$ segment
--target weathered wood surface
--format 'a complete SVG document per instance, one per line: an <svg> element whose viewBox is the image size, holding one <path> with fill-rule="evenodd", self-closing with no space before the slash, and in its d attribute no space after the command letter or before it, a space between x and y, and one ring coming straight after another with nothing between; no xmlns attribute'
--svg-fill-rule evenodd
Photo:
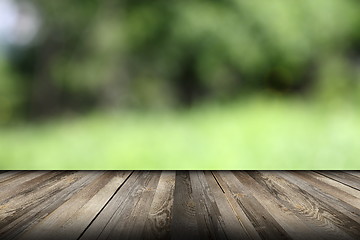
<svg viewBox="0 0 360 240"><path fill-rule="evenodd" d="M265 239L360 239L360 172L355 171L136 171L0 171L0 239L83 239Z"/></svg>

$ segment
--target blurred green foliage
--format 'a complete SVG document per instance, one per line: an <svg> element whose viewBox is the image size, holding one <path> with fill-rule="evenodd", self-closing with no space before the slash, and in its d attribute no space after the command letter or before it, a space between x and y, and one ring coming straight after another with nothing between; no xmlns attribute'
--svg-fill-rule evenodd
<svg viewBox="0 0 360 240"><path fill-rule="evenodd" d="M358 0L305 0L299 1L277 0L266 1L260 0L224 0L218 1L204 0L164 1L129 0L117 1L113 0L63 1L32 0L42 19L42 28L33 44L10 52L10 59L0 61L0 83L3 99L0 104L0 120L4 122L15 116L41 116L69 110L79 111L99 107L116 107L121 106L161 108L192 104L198 100L207 99L217 100L232 99L238 95L262 91L270 89L289 94L310 93L329 102L344 95L359 95L360 17L358 13L360 9Z"/></svg>
<svg viewBox="0 0 360 240"><path fill-rule="evenodd" d="M16 111L18 108L22 97L21 94L20 84L16 81L18 80L15 75L11 70L9 65L4 59L0 58L0 77L1 75L0 82L0 125L7 122L11 120L15 117Z"/></svg>
<svg viewBox="0 0 360 240"><path fill-rule="evenodd" d="M27 45L5 44L0 35L0 168L5 169L340 169L359 169L360 143L359 139L360 111L356 108L360 102L360 7L358 0L184 0L180 1L158 0L93 0L81 1L59 0L5 0L19 3L32 2L41 20L41 27L35 39ZM23 120L57 116L61 114L65 116L45 123L29 123ZM73 113L87 113L82 117L73 117ZM10 125L20 119L18 124Z"/></svg>
<svg viewBox="0 0 360 240"><path fill-rule="evenodd" d="M360 113L351 107L338 106L330 109L324 108L322 104L312 104L294 99L270 98L259 97L238 101L227 105L207 104L192 110L172 111L123 111L112 113L97 113L78 118L66 119L59 119L40 125L19 125L14 128L0 129L0 169L132 169L180 169L277 169L308 169L347 169L358 170L360 166L359 156L360 152Z"/></svg>

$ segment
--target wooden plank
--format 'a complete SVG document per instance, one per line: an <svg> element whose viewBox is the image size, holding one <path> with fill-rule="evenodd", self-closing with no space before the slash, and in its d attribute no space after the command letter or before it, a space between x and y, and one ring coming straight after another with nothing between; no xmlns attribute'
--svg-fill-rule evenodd
<svg viewBox="0 0 360 240"><path fill-rule="evenodd" d="M143 237L145 239L170 239L170 233L171 219L173 203L173 196L175 187L175 183L176 171L163 171L160 178L153 201L151 205L149 213L144 230Z"/></svg>
<svg viewBox="0 0 360 240"><path fill-rule="evenodd" d="M224 222L224 228L227 239L255 239L259 240L260 236L257 233L253 227L253 236L239 220L236 216L236 211L231 207L231 203L227 199L226 195L216 181L215 176L209 171L205 171L204 175L213 195L214 200L220 212L222 218Z"/></svg>
<svg viewBox="0 0 360 240"><path fill-rule="evenodd" d="M148 171L141 172L135 171L118 191L113 198L84 233L80 239L107 239L111 236L118 237L128 233L128 230L132 231L132 229L125 229L120 225L124 222L129 221L133 221L132 214L133 206L137 204L140 200L142 193L149 191L155 192L155 189L147 188L148 185L154 184L154 181L159 180L160 174L155 177Z"/></svg>
<svg viewBox="0 0 360 240"><path fill-rule="evenodd" d="M333 171L317 171L317 173L337 181L348 186L360 191L360 177L350 174L345 173L347 172Z"/></svg>
<svg viewBox="0 0 360 240"><path fill-rule="evenodd" d="M197 222L201 239L226 239L225 228L225 224L215 201L212 193L209 187L202 171L190 171L190 177L193 194L194 199L196 199L195 203L196 209L196 214Z"/></svg>
<svg viewBox="0 0 360 240"><path fill-rule="evenodd" d="M77 240L80 237L81 233L85 231L86 227L87 227L91 224L90 219L94 220L97 215L100 214L101 210L108 204L111 199L125 182L131 174L131 171L119 171L112 173L113 177L109 183L105 186L91 199L80 209L62 226L62 233L64 237L63 239L75 239L75 235Z"/></svg>
<svg viewBox="0 0 360 240"><path fill-rule="evenodd" d="M27 183L32 180L25 180L24 184L19 184L14 187L14 189L20 192L12 192L4 191L4 193L8 193L9 197L2 195L3 198L0 205L0 229L9 222L24 214L29 211L36 206L40 204L45 200L44 195L51 191L53 186L57 186L56 183L60 186L64 184L61 181L69 174L62 172L55 173L47 174L42 175L35 177L36 184L28 188L25 188L29 185ZM39 176L40 176L42 181L44 176L49 181L44 181L38 182Z"/></svg>
<svg viewBox="0 0 360 240"><path fill-rule="evenodd" d="M90 173L99 176L88 185L74 195L68 200L45 218L24 235L22 235L22 239L50 239L54 240L59 239L77 239L107 202L130 173L131 172L122 172L119 174L112 172L94 172Z"/></svg>
<svg viewBox="0 0 360 240"><path fill-rule="evenodd" d="M5 187L7 182L11 181L22 176L24 176L30 173L30 170L29 172L23 171L10 171L3 173L4 175L0 181L0 184Z"/></svg>
<svg viewBox="0 0 360 240"><path fill-rule="evenodd" d="M332 179L320 174L313 171L311 171L312 176L318 180L323 182L329 185L333 186L338 189L340 189L345 192L356 197L356 198L360 198L360 191L358 191L358 190L343 184L333 179Z"/></svg>
<svg viewBox="0 0 360 240"><path fill-rule="evenodd" d="M341 213L341 215L336 215L340 218L341 217L342 224L337 225L341 228L344 228L344 230L348 230L349 227L354 231L348 231L349 234L353 234L353 236L360 236L360 209L352 206L347 201L343 201L330 194L328 194L315 186L311 185L306 181L293 175L289 172L282 172L280 176L292 183L297 185L300 188L304 190L312 196L318 200L318 202L324 206L330 206L333 210L334 214Z"/></svg>
<svg viewBox="0 0 360 240"><path fill-rule="evenodd" d="M324 172L296 171L164 171L115 171L95 172L73 171L21 172L8 171L0 173L0 239L47 239L51 240L64 239L191 239L300 239L304 240L317 239L360 239L360 190L356 187L360 180L359 172L349 171L328 171Z"/></svg>
<svg viewBox="0 0 360 240"><path fill-rule="evenodd" d="M354 234L354 230L345 229L348 224L356 228L356 223L348 217L312 195L296 184L293 183L293 177L285 177L285 172L258 172L262 178L271 183L273 187L278 193L279 198L288 203L292 208L293 212L313 229L323 235L324 238L329 239L351 239Z"/></svg>
<svg viewBox="0 0 360 240"><path fill-rule="evenodd" d="M124 205L126 206L123 210L121 214L123 218L121 219L126 219L126 221L120 220L109 236L110 239L116 239L120 237L123 239L143 239L142 234L144 230L147 217L149 214L150 209L160 177L162 171L152 171L149 179L146 180L142 186L142 189L135 194L137 195L133 195L133 199L126 199L128 200Z"/></svg>
<svg viewBox="0 0 360 240"><path fill-rule="evenodd" d="M293 174L307 182L312 186L314 186L322 192L332 196L340 200L344 203L348 204L355 208L360 208L360 191L358 191L345 185L338 183L338 182L311 171L294 171L289 174Z"/></svg>
<svg viewBox="0 0 360 240"><path fill-rule="evenodd" d="M77 173L65 174L61 180L47 187L45 191L36 191L29 194L30 196L22 203L32 206L24 212L22 210L20 204L20 209L15 209L15 215L8 221L1 223L0 234L0 239L12 239L21 234L35 224L39 222L57 208L92 181L97 176L92 174L88 174L84 172L79 172ZM36 202L36 205L31 203Z"/></svg>
<svg viewBox="0 0 360 240"><path fill-rule="evenodd" d="M135 190L136 192L138 189L137 184L141 176L140 171L136 171L131 173L131 174L127 180L113 197L112 199L94 220L91 224L80 237L80 239L99 239L99 237L105 229L109 224L111 220L115 218L117 220L121 219L118 212L126 198ZM148 173L143 173L142 175L147 175ZM107 237L102 237L105 238Z"/></svg>
<svg viewBox="0 0 360 240"><path fill-rule="evenodd" d="M0 184L13 178L17 176L17 175L21 175L22 173L22 171L5 171L1 173L0 176Z"/></svg>
<svg viewBox="0 0 360 240"><path fill-rule="evenodd" d="M55 180L56 181L60 179L56 176L64 175L64 172L57 171L47 172L43 171L39 171L38 174L41 174L33 178L25 180L20 184L14 185L13 187L5 189L4 190L0 192L0 204L2 205L10 201L11 199L12 203L16 198L16 197L25 196L32 192L37 191L42 186L47 183L48 183L52 184ZM22 199L23 202L26 199Z"/></svg>
<svg viewBox="0 0 360 240"><path fill-rule="evenodd" d="M195 201L196 201L193 197L189 171L177 171L175 184L173 210L171 228L171 235L172 239L186 239L190 240L195 239L199 239L200 235L199 235L197 222L196 218Z"/></svg>
<svg viewBox="0 0 360 240"><path fill-rule="evenodd" d="M212 208L215 213L210 215L213 219L213 215L218 217L217 221L219 225L223 230L225 235L225 239L253 239L250 233L248 233L245 227L240 223L236 217L236 213L231 207L231 205L227 199L225 194L219 185L216 181L214 176L211 172L207 171L205 173L201 172L198 172L198 176L201 183L205 199L208 199L207 203L207 208L210 209ZM259 235L255 231L255 239L260 239Z"/></svg>
<svg viewBox="0 0 360 240"><path fill-rule="evenodd" d="M315 231L308 226L295 214L291 210L292 207L286 202L282 201L278 198L278 194L279 194L273 186L267 182L262 181L258 182L247 172L239 171L234 171L234 174L243 185L245 190L253 195L266 209L271 215L293 239L300 239L304 240L315 239L322 239L322 235Z"/></svg>
<svg viewBox="0 0 360 240"><path fill-rule="evenodd" d="M343 239L349 239L348 235L342 232L332 223L327 221L322 214L322 209L319 210L317 200L308 196L308 194L304 193L295 186L276 175L278 172L257 171L248 172L248 174L265 189L273 195L280 203L288 208L312 230L311 232L315 232L314 238L325 239L338 239L340 235ZM306 234L306 230L298 232ZM314 237L310 237L310 239Z"/></svg>
<svg viewBox="0 0 360 240"><path fill-rule="evenodd" d="M249 219L257 231L261 238L268 239L288 239L291 237L289 235L282 227L264 207L251 193L245 191L244 185L236 178L232 172L228 171L220 171L218 177L223 179L226 184L223 188L229 189L233 197L246 215Z"/></svg>
<svg viewBox="0 0 360 240"><path fill-rule="evenodd" d="M6 194L12 194L12 193L16 194L16 187L18 187L18 185L23 185L24 183L47 173L48 171L23 171L10 178L6 179L2 182L1 183L0 194L2 194L2 196L0 196L0 201L3 200L4 196L9 196Z"/></svg>
<svg viewBox="0 0 360 240"><path fill-rule="evenodd" d="M222 179L218 171L213 171L212 173L215 180L216 181L223 192L226 199L229 203L231 207L232 210L234 211L235 215L242 227L246 232L249 237L244 239L254 239L258 240L262 238L260 236L252 224L252 223L248 218L243 210L239 205L233 196L231 190L229 190L227 183Z"/></svg>
<svg viewBox="0 0 360 240"><path fill-rule="evenodd" d="M350 174L360 178L360 171L355 171L351 170L353 171L342 171L348 174Z"/></svg>

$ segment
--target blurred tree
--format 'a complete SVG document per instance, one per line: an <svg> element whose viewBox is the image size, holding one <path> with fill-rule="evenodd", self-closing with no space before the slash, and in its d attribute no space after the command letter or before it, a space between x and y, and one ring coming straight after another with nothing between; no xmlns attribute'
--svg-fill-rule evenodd
<svg viewBox="0 0 360 240"><path fill-rule="evenodd" d="M262 91L268 88L283 92L295 93L310 88L314 85L336 90L341 77L331 80L324 77L331 65L326 59L333 56L341 56L358 48L360 35L359 3L355 0L307 0L299 1L277 0L266 1L260 0L223 0L219 1L203 0L165 1L129 0L117 1L113 0L61 1L31 0L40 13L43 24L36 42L12 58L11 63L20 75L6 89L17 89L11 85L22 85L25 92L10 90L5 92L15 92L19 99L24 98L23 108L34 116L49 114L67 109L81 110L99 106L113 107L120 106L160 107L179 104L190 105L202 98L230 98L244 91ZM10 104L6 109L16 108Z"/></svg>
<svg viewBox="0 0 360 240"><path fill-rule="evenodd" d="M0 58L0 124L5 123L9 121L16 116L17 112L15 111L19 111L19 106L21 103L21 94L22 90L17 80L17 76L11 71L11 68L4 59Z"/></svg>

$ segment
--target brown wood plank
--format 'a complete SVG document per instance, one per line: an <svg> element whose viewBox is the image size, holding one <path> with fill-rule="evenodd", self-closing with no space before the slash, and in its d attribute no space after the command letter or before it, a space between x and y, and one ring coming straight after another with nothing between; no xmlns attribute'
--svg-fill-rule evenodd
<svg viewBox="0 0 360 240"><path fill-rule="evenodd" d="M338 182L311 171L295 171L290 173L299 177L310 184L311 186L315 186L321 192L325 193L334 197L342 201L343 203L348 204L355 208L360 209L360 192L343 184L339 184ZM354 210L357 212L359 210Z"/></svg>
<svg viewBox="0 0 360 240"><path fill-rule="evenodd" d="M190 240L195 239L199 239L200 236L198 230L198 226L196 218L195 201L197 200L193 198L191 182L189 171L176 171L176 178L174 194L174 202L172 220L171 229L171 233L172 239L188 239Z"/></svg>
<svg viewBox="0 0 360 240"><path fill-rule="evenodd" d="M62 226L62 231L66 239L75 239L75 235L77 240L83 231L85 231L86 227L90 226L91 222L89 222L90 219L94 220L97 215L100 214L101 210L105 207L120 188L125 182L131 174L131 171L122 171L113 173L113 179L105 186L91 199L80 209Z"/></svg>
<svg viewBox="0 0 360 240"><path fill-rule="evenodd" d="M360 191L358 191L358 190L343 184L333 179L327 177L318 173L311 171L312 176L318 180L336 188L349 194L357 198L360 198Z"/></svg>
<svg viewBox="0 0 360 240"><path fill-rule="evenodd" d="M136 171L130 177L114 196L111 202L107 205L81 237L81 239L106 239L112 236L130 236L133 232L133 227L137 224L145 224L146 218L139 223L134 220L133 207L140 203L139 209L142 209L149 199L149 207L153 198L150 196L155 193L155 187L160 177L160 173L151 172L147 171L142 172ZM145 199L140 199L142 195ZM130 222L133 225L129 226ZM149 213L145 211L146 215ZM142 229L140 231L141 234Z"/></svg>
<svg viewBox="0 0 360 240"><path fill-rule="evenodd" d="M355 171L351 170L353 171L342 171L348 174L355 175L353 176L360 177L360 171Z"/></svg>
<svg viewBox="0 0 360 240"><path fill-rule="evenodd" d="M297 239L301 240L322 239L360 239L360 175L358 171L92 171L0 171L0 239L47 239L51 240L64 239L187 239Z"/></svg>
<svg viewBox="0 0 360 240"><path fill-rule="evenodd" d="M319 205L316 199L300 190L297 186L295 186L278 176L279 172L269 172L263 171L259 172L256 171L247 173L264 188L274 196L279 202L290 210L300 219L306 224L308 228L312 229L311 232L314 232L314 237L321 239L335 239L340 236L344 239L349 239L349 236L343 232L331 222L328 221L325 217L326 213L322 215L323 209L317 205ZM310 232L305 231L298 231L306 234ZM312 239L311 234L308 238Z"/></svg>
<svg viewBox="0 0 360 240"><path fill-rule="evenodd" d="M66 178L70 173L58 172L50 174L47 173L42 175L36 174L37 177L31 178L35 181L36 179L36 184L31 186L32 187L26 188L29 180L25 180L24 184L19 184L13 187L19 192L11 192L5 191L3 192L8 193L9 197L6 195L2 195L2 199L0 206L0 229L4 226L9 222L14 220L18 216L20 216L31 210L31 209L40 204L46 199L43 197L57 188L55 187L64 185L62 182L63 178ZM38 175L42 180L45 175L47 181L43 181L39 182ZM46 177L51 177L50 179ZM23 187L22 185L26 185Z"/></svg>
<svg viewBox="0 0 360 240"><path fill-rule="evenodd" d="M297 214L307 224L322 235L327 239L338 239L339 237L342 239L353 239L356 235L356 228L358 228L357 224L347 216L317 198L294 183L294 177L285 176L285 172L258 172L266 181L270 182L276 191L279 192L278 196L283 199L283 201L288 203L292 208L293 212ZM303 185L298 180L297 182L304 188L307 184ZM347 229L347 226L355 227L355 229Z"/></svg>
<svg viewBox="0 0 360 240"><path fill-rule="evenodd" d="M219 171L219 178L222 178L227 185L222 187L229 189L233 197L249 219L261 237L267 239L290 239L289 235L283 228L273 217L261 203L250 193L245 191L244 185L236 178L232 172L228 171Z"/></svg>
<svg viewBox="0 0 360 240"><path fill-rule="evenodd" d="M91 222L127 177L131 172L96 172L98 177L80 191L75 194L68 200L45 218L21 237L24 239L50 239L54 240L59 239L77 239Z"/></svg>
<svg viewBox="0 0 360 240"><path fill-rule="evenodd" d="M281 172L281 177L294 184L308 193L312 196L317 199L318 203L324 206L328 206L332 208L335 215L341 217L342 223L338 226L343 228L347 231L350 226L353 231L349 231L349 234L353 234L360 237L360 209L356 208L344 201L330 194L328 194L315 186L308 183L307 179L305 180L291 174L291 172ZM336 215L337 212L341 213L343 215ZM349 226L343 226L347 224L349 224Z"/></svg>
<svg viewBox="0 0 360 240"><path fill-rule="evenodd" d="M236 200L233 196L226 183L221 177L218 171L213 171L212 173L215 180L216 181L223 192L225 196L236 216L242 227L246 232L249 237L248 239L254 239L258 240L261 239L260 235L259 235L254 226L245 213Z"/></svg>
<svg viewBox="0 0 360 240"><path fill-rule="evenodd" d="M0 184L1 184L6 181L7 181L12 178L16 177L16 175L20 175L24 173L21 171L5 171L1 173L0 176Z"/></svg>
<svg viewBox="0 0 360 240"><path fill-rule="evenodd" d="M0 201L2 200L10 194L15 194L17 193L16 188L17 190L18 185L23 185L27 183L25 182L31 181L31 180L47 173L49 172L47 171L24 171L17 174L13 176L4 180L1 184L0 193Z"/></svg>
<svg viewBox="0 0 360 240"><path fill-rule="evenodd" d="M212 193L205 178L203 171L190 171L190 177L193 194L194 199L196 199L195 203L196 211L196 215L198 227L200 235L200 239L226 239L225 226L222 216L219 210Z"/></svg>
<svg viewBox="0 0 360 240"><path fill-rule="evenodd" d="M317 171L317 173L337 181L348 186L360 191L360 177L356 176L352 174L349 174L345 172L335 171Z"/></svg>
<svg viewBox="0 0 360 240"><path fill-rule="evenodd" d="M323 237L315 231L304 223L298 216L291 211L292 206L283 201L278 198L278 193L276 192L276 188L267 182L261 181L259 182L252 178L250 173L239 171L234 172L234 174L243 185L245 190L253 195L266 209L271 215L293 239L301 239L305 240L316 239L320 239Z"/></svg>
<svg viewBox="0 0 360 240"><path fill-rule="evenodd" d="M111 200L100 213L97 217L86 230L80 238L81 239L99 239L99 237L104 231L106 227L109 228L109 224L112 219L119 220L120 217L118 212L122 210L121 209L126 198L130 196L132 192L140 189L138 182L141 175L148 175L148 172L142 174L138 171L134 171L130 176ZM105 236L103 239L107 237Z"/></svg>
<svg viewBox="0 0 360 240"><path fill-rule="evenodd" d="M0 191L0 204L4 204L10 201L14 201L15 198L19 196L23 196L28 195L28 193L36 191L40 188L45 184L49 183L51 184L55 181L60 179L55 176L63 175L64 173L58 171L48 172L43 171L39 171L35 177L31 176L31 178L26 180L24 179L22 183L14 185L13 187L10 187ZM24 199L22 199L22 201L27 201Z"/></svg>
<svg viewBox="0 0 360 240"><path fill-rule="evenodd" d="M77 192L79 191L91 182L97 175L89 174L85 172L79 172L77 173L72 173L68 174L64 173L64 176L57 182L48 186L43 190L43 189L29 193L26 201L20 198L17 202L19 203L19 208L12 210L13 214L9 219L7 218L1 222L0 235L0 239L13 239L35 224L39 222L53 211L55 210ZM24 204L28 205L23 209Z"/></svg>
<svg viewBox="0 0 360 240"><path fill-rule="evenodd" d="M222 219L223 219L224 223L223 227L225 231L226 237L228 239L260 239L260 237L257 233L253 227L253 233L248 232L248 231L241 221L237 218L236 211L232 207L225 194L217 182L213 174L206 170L204 174L209 187L211 190L215 202L218 207Z"/></svg>
<svg viewBox="0 0 360 240"><path fill-rule="evenodd" d="M2 174L6 174L5 175L0 181L0 185L1 183L2 188L5 188L7 183L8 182L18 178L29 174L31 172L29 171L30 172L22 171L13 171L15 172L10 171Z"/></svg>
<svg viewBox="0 0 360 240"><path fill-rule="evenodd" d="M125 203L128 207L122 211L122 220L118 222L116 226L116 230L114 229L109 236L112 240L119 236L123 239L143 239L142 233L144 232L146 220L150 210L151 204L152 203L161 174L161 171L152 171L150 175L150 179L144 182L143 187L140 192L139 190L134 197L133 202L129 201ZM125 217L126 221L122 221Z"/></svg>
<svg viewBox="0 0 360 240"><path fill-rule="evenodd" d="M170 239L170 235L171 219L173 203L173 196L175 187L175 183L176 171L163 171L160 178L153 201L151 205L149 213L144 230L143 237L145 239Z"/></svg>

